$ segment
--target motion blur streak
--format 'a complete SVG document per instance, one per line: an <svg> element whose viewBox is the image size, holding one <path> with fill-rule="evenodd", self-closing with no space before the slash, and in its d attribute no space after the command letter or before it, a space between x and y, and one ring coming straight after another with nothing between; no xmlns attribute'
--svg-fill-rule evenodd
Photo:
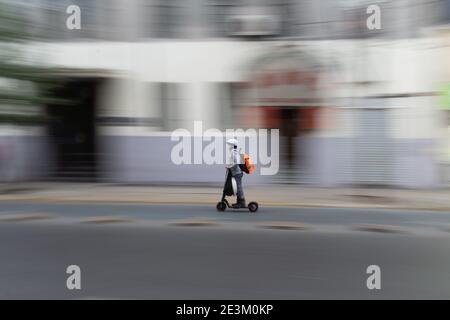
<svg viewBox="0 0 450 320"><path fill-rule="evenodd" d="M277 174L261 174L261 159L255 159L257 171L242 180L247 197L261 203L261 213L276 214L279 204L293 207L308 206L365 206L392 209L435 209L449 211L450 183L450 0L92 0L0 0L0 199L4 214L47 214L34 207L25 206L25 200L70 201L83 205L109 198L109 202L209 203L213 193L219 201L225 172L223 164L198 164L194 159L178 165L170 159L175 142L170 139L175 129L182 128L193 132L195 121L201 121L204 130L279 130L278 155L263 153L276 161ZM385 255L380 261L363 261L352 268L363 271L369 264L397 263ZM276 256L277 249L264 252L265 242L256 250L262 262ZM1 256L6 255L13 236L2 232ZM119 187L124 191L113 193L94 191L105 185ZM235 250L223 245L230 234L222 234L216 249ZM30 234L40 237L55 230L47 226ZM164 188L162 193L141 190L136 185ZM319 239L318 250L328 255L326 239ZM393 244L377 234L379 248ZM358 250L371 247L371 238L365 238ZM131 240L121 249L143 248ZM172 206L167 214L177 215L184 208ZM439 297L448 293L445 283L441 283ZM428 259L429 247L423 244L421 254ZM302 209L295 209L298 214L293 220L303 221ZM178 236L168 247L182 239L185 246L193 245ZM279 265L280 271L291 262L287 259ZM372 218L368 215L360 224L370 224ZM14 287L14 275L7 279L7 284ZM164 234L144 239L166 239ZM252 236L239 234L240 238L252 241ZM198 213L194 210L185 218L195 218ZM131 215L124 206L120 216ZM426 226L425 216L415 222ZM211 202L211 215L215 215L215 202ZM21 259L9 261L12 269ZM276 243L290 245L283 237ZM279 191L277 200L269 188ZM360 296L353 290L344 296ZM410 296L425 296L415 290ZM18 201L9 207L5 200ZM316 257L311 263L328 260ZM65 240L75 241L70 232ZM45 225L50 221L42 219L37 223ZM252 297L243 290L239 296ZM248 145L242 144L243 151L248 153ZM274 141L267 141L266 152ZM287 297L299 296L285 291ZM180 259L175 263L189 266ZM400 245L391 249L398 253ZM284 231L272 230L276 235Z"/></svg>
<svg viewBox="0 0 450 320"><path fill-rule="evenodd" d="M449 1L306 1L140 0L126 1L84 0L62 1L58 0L2 1L1 76L1 181L8 181L62 178L120 182L215 182L218 166L207 166L199 170L191 166L177 166L167 161L171 149L170 132L178 127L192 130L195 120L202 120L205 128L279 128L281 134L280 173L274 177L256 175L247 180L249 184L294 183L328 186L348 184L428 188L448 185L450 160L448 122L450 70L448 45L450 16ZM367 7L374 4L380 8L380 30L367 28ZM71 4L80 7L80 29L69 29L66 22L72 15L65 11Z"/></svg>

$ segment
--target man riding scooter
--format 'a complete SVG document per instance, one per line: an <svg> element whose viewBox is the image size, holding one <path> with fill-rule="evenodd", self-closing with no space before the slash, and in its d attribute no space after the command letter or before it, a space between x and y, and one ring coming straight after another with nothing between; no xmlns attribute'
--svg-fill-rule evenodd
<svg viewBox="0 0 450 320"><path fill-rule="evenodd" d="M228 144L230 157L228 163L227 168L229 168L232 176L235 180L237 185L237 202L231 206L234 208L246 208L245 198L242 186L242 181L243 173L239 165L242 164L241 156L237 148L238 146L238 141L235 139L229 139L226 143Z"/></svg>

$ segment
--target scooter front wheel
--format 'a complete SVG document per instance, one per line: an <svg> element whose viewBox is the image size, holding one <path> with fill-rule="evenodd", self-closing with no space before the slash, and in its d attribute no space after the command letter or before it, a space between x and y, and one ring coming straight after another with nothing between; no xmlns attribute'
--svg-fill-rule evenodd
<svg viewBox="0 0 450 320"><path fill-rule="evenodd" d="M259 207L257 202L251 202L248 204L248 208L250 212L256 212L258 210L258 206Z"/></svg>
<svg viewBox="0 0 450 320"><path fill-rule="evenodd" d="M217 203L216 208L219 212L222 212L226 210L226 206L227 207L225 202L223 201L221 201Z"/></svg>

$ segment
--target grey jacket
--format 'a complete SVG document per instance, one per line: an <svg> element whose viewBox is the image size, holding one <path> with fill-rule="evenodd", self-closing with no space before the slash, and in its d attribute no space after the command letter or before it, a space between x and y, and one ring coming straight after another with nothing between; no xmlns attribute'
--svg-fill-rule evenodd
<svg viewBox="0 0 450 320"><path fill-rule="evenodd" d="M242 163L241 156L238 150L237 149L233 149L231 152L230 160L230 166L231 173L233 177L237 175L242 174L242 171L239 165L240 164Z"/></svg>

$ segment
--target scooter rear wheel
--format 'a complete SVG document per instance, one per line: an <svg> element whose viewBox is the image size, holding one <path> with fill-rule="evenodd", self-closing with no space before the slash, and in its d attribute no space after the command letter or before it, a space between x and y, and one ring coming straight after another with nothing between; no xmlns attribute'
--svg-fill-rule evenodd
<svg viewBox="0 0 450 320"><path fill-rule="evenodd" d="M221 201L217 203L216 208L219 212L222 212L226 210L226 206L227 207L225 202L223 201Z"/></svg>
<svg viewBox="0 0 450 320"><path fill-rule="evenodd" d="M258 210L258 206L259 207L257 202L251 202L248 204L248 208L250 212L256 212Z"/></svg>

